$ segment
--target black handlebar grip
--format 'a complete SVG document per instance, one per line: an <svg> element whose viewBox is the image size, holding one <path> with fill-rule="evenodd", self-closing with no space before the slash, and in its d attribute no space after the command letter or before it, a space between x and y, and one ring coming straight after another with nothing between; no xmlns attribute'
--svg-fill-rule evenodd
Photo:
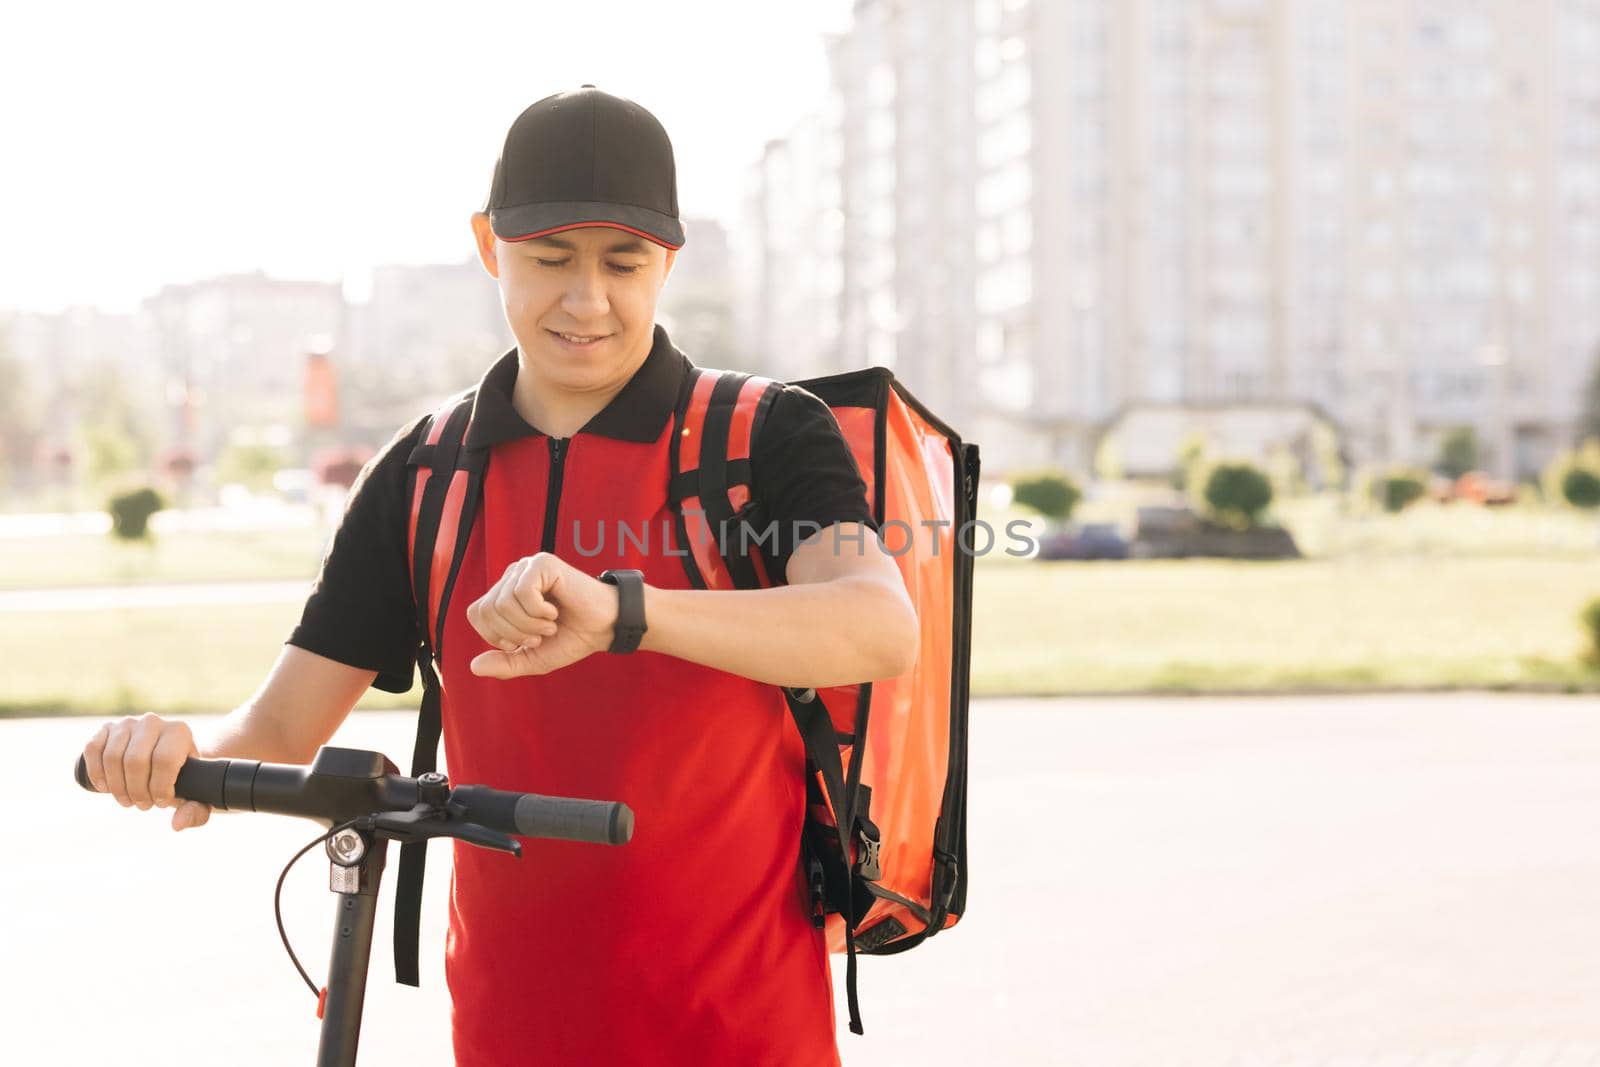
<svg viewBox="0 0 1600 1067"><path fill-rule="evenodd" d="M230 765L236 761L225 759L204 759L190 756L180 769L174 788L175 795L185 800L197 801L224 810L228 807L224 786Z"/></svg>
<svg viewBox="0 0 1600 1067"><path fill-rule="evenodd" d="M552 797L525 793L517 802L515 812L517 833L531 837L547 837L614 845L626 844L631 838L634 827L634 815L626 803Z"/></svg>
<svg viewBox="0 0 1600 1067"><path fill-rule="evenodd" d="M468 820L503 832L531 838L550 838L598 844L620 845L630 840L633 830L633 814L625 803L545 796L539 794L510 792L479 786L460 786L451 790L451 805L459 805Z"/></svg>
<svg viewBox="0 0 1600 1067"><path fill-rule="evenodd" d="M225 807L224 784L231 760L225 759L204 759L189 757L180 769L175 784L175 795L181 799L198 801L217 807ZM88 776L85 757L80 754L75 767L74 776L79 786L92 792L98 792Z"/></svg>

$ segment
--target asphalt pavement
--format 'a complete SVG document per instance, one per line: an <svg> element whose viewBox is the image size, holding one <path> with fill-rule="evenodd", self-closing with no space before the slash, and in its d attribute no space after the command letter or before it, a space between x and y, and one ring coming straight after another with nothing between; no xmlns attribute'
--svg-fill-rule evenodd
<svg viewBox="0 0 1600 1067"><path fill-rule="evenodd" d="M845 1064L1322 1065L1569 1067L1600 1062L1600 699L1466 694L1394 697L982 701L972 711L969 915L955 928L905 956L863 960L860 984L867 1036L839 1033ZM311 1063L316 1039L315 1003L283 955L272 920L272 886L284 862L316 829L296 820L227 814L194 834L172 835L161 813L128 812L75 788L68 773L91 720L0 721L0 749L10 757L12 792L0 880L1 1064L266 1065ZM440 962L448 863L431 864L421 991L389 982L387 890L380 912L362 1063L448 1063L448 1009ZM333 899L315 857L298 868L286 889L286 923L314 977L323 972ZM402 755L410 748L408 714L355 715L338 742Z"/></svg>

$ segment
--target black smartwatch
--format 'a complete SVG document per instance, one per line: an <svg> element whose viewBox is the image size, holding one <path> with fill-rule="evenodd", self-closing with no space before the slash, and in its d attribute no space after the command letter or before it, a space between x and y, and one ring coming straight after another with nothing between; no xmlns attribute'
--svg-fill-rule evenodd
<svg viewBox="0 0 1600 1067"><path fill-rule="evenodd" d="M629 569L603 571L598 580L616 586L619 596L619 613L614 629L614 637L608 651L612 653L630 653L636 651L647 629L644 605L644 583L641 571Z"/></svg>

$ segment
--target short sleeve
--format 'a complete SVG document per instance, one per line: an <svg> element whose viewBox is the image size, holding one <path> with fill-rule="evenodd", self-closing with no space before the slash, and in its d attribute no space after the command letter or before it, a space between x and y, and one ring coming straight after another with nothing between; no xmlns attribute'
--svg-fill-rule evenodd
<svg viewBox="0 0 1600 1067"><path fill-rule="evenodd" d="M814 531L842 522L858 522L877 530L866 496L866 487L854 457L830 408L817 396L797 386L786 386L778 393L752 446L752 496L757 502L767 529L774 531L772 538L761 543L768 574L782 577L796 545Z"/></svg>
<svg viewBox="0 0 1600 1067"><path fill-rule="evenodd" d="M406 545L408 460L426 421L424 416L400 431L362 471L347 498L345 509L299 621L287 643L358 669L377 671L374 688L401 694L411 689L418 637L411 593Z"/></svg>

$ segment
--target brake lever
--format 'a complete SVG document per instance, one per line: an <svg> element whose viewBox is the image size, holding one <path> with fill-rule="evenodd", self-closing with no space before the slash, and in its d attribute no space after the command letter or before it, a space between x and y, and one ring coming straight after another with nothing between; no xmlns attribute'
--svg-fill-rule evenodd
<svg viewBox="0 0 1600 1067"><path fill-rule="evenodd" d="M481 825L451 817L450 813L425 802L406 812L388 812L376 813L357 821L358 828L377 832L387 838L404 844L419 842L441 837L458 839L482 848L508 853L520 859L521 844L508 835Z"/></svg>
<svg viewBox="0 0 1600 1067"><path fill-rule="evenodd" d="M522 856L522 849L520 843L510 836L475 823L465 822L453 823L455 830L446 835L480 847L511 854L518 859Z"/></svg>

